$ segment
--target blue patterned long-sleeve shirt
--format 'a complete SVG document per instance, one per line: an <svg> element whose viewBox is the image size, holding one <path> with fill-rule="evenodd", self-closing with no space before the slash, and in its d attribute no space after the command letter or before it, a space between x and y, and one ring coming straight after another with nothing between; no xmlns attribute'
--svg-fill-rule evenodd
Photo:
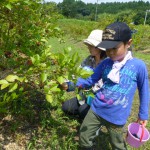
<svg viewBox="0 0 150 150"><path fill-rule="evenodd" d="M76 86L81 86L84 88L92 86L98 81L101 79L103 80L103 85L101 89L97 91L95 98L92 102L91 109L98 115L108 121L117 125L124 125L126 122L130 114L131 110L132 104L137 87L138 87L140 103L138 117L143 120L148 120L149 104L149 89L148 76L148 72L145 63L141 60L134 58L130 60L127 61L125 65L121 68L120 73L120 81L117 85L117 83L113 83L109 78L107 78L108 73L111 71L113 63L114 63L111 59L107 58L101 63L98 66L95 70L93 75L86 79L82 79L78 80Z"/></svg>

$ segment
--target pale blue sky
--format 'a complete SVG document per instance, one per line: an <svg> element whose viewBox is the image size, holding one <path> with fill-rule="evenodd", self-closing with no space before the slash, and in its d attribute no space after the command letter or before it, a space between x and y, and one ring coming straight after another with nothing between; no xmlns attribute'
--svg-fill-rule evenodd
<svg viewBox="0 0 150 150"><path fill-rule="evenodd" d="M98 3L105 2L125 2L136 1L140 1L138 0L98 0L98 2ZM81 0L85 3L96 3L97 1L97 0ZM45 2L49 2L52 1L57 3L62 2L64 1L62 0L45 0ZM146 1L150 2L150 0L143 0L141 1L148 2Z"/></svg>

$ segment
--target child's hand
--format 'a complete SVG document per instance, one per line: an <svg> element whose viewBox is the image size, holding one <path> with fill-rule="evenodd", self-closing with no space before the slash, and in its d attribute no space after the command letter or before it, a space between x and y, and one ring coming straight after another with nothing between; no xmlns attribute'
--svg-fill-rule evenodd
<svg viewBox="0 0 150 150"><path fill-rule="evenodd" d="M148 121L146 120L141 120L139 117L138 122L139 123L145 126L143 127L146 127Z"/></svg>
<svg viewBox="0 0 150 150"><path fill-rule="evenodd" d="M61 89L64 90L68 90L68 84L65 82L59 85L60 90Z"/></svg>
<svg viewBox="0 0 150 150"><path fill-rule="evenodd" d="M80 90L81 88L82 90L82 85L80 85L76 87Z"/></svg>

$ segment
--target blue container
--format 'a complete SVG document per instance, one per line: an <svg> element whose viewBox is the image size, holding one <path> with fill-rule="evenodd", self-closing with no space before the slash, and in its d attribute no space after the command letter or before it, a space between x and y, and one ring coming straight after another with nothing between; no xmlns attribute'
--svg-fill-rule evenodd
<svg viewBox="0 0 150 150"><path fill-rule="evenodd" d="M92 101L94 98L90 96L88 96L87 99L87 104L90 105L91 105Z"/></svg>

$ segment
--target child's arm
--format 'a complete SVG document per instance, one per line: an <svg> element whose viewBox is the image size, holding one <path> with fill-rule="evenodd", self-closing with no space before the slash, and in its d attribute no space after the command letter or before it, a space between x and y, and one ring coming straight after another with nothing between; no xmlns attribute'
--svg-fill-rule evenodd
<svg viewBox="0 0 150 150"><path fill-rule="evenodd" d="M149 88L148 73L146 66L144 62L143 61L140 65L139 69L138 67L139 71L139 72L137 80L138 91L139 91L140 104L138 118L139 116L139 122L143 122L146 126L149 115L149 99L150 101L149 96Z"/></svg>

